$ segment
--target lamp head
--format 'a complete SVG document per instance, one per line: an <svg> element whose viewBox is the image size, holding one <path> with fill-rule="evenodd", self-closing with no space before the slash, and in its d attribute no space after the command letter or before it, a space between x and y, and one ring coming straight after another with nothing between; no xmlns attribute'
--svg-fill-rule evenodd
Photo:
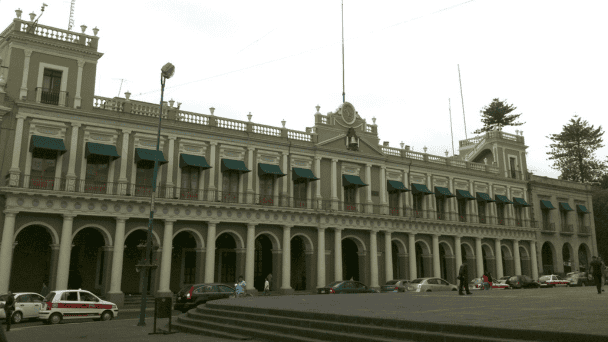
<svg viewBox="0 0 608 342"><path fill-rule="evenodd" d="M161 73L164 78L170 78L174 75L175 67L175 66L170 63L166 63L161 69Z"/></svg>

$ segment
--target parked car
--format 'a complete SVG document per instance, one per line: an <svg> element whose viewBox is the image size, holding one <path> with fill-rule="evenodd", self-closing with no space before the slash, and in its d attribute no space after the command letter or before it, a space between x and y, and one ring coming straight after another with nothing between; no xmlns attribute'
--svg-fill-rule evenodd
<svg viewBox="0 0 608 342"><path fill-rule="evenodd" d="M38 314L42 307L44 301L44 297L37 293L29 292L21 292L13 294L15 298L15 310L12 316L12 323L20 323L24 319L38 319ZM0 295L0 319L6 319L6 314L4 310L5 303L8 295Z"/></svg>
<svg viewBox="0 0 608 342"><path fill-rule="evenodd" d="M566 277L569 281L570 282L570 286L583 286L592 285L592 283L589 276L586 272L582 272L576 271L577 272L573 272L567 273Z"/></svg>
<svg viewBox="0 0 608 342"><path fill-rule="evenodd" d="M472 290L478 290L482 288L483 287L483 283L482 278L475 278L471 280L469 284L469 289Z"/></svg>
<svg viewBox="0 0 608 342"><path fill-rule="evenodd" d="M378 291L363 284L357 281L348 280L346 281L339 281L331 283L321 288L317 288L317 294L340 294L363 293L378 293Z"/></svg>
<svg viewBox="0 0 608 342"><path fill-rule="evenodd" d="M92 318L96 320L105 321L118 317L118 309L116 304L102 300L89 291L80 289L78 290L70 290L52 291L45 297L43 305L38 316L44 323L53 324L57 324L66 319L73 319Z"/></svg>
<svg viewBox="0 0 608 342"><path fill-rule="evenodd" d="M232 287L225 284L217 283L210 283L206 284L198 284L188 285L182 288L177 294L176 302L174 306L174 310L179 310L185 313L189 310L207 302L207 301L219 299L228 298L234 294L236 290Z"/></svg>
<svg viewBox="0 0 608 342"><path fill-rule="evenodd" d="M381 286L380 291L381 293L390 292L405 292L407 285L411 282L408 280L389 280L391 281L387 281L385 285Z"/></svg>
<svg viewBox="0 0 608 342"><path fill-rule="evenodd" d="M418 278L411 281L411 282L407 287L408 291L423 292L453 291L458 291L457 286L450 283L440 278Z"/></svg>
<svg viewBox="0 0 608 342"><path fill-rule="evenodd" d="M524 275L516 275L509 278L506 283L513 289L530 288L540 288L540 283L537 281L528 276Z"/></svg>
<svg viewBox="0 0 608 342"><path fill-rule="evenodd" d="M544 275L539 278L539 282L541 287L546 287L565 286L570 286L570 281L561 277L562 276L556 275Z"/></svg>
<svg viewBox="0 0 608 342"><path fill-rule="evenodd" d="M499 279L492 282L492 289L505 289L509 288L509 285L505 283L507 282L505 281L510 277L503 277ZM475 278L470 282L469 287L470 290L474 289L479 290L483 290L483 284L482 278ZM507 279L502 279L505 278Z"/></svg>

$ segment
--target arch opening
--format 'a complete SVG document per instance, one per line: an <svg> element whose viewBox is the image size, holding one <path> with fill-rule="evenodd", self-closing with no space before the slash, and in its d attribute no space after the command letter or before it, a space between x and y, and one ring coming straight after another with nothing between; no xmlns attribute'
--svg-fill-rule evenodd
<svg viewBox="0 0 608 342"><path fill-rule="evenodd" d="M231 233L223 233L215 239L215 274L214 278L215 282L228 283L235 282L237 276L236 271L236 253L237 243Z"/></svg>
<svg viewBox="0 0 608 342"><path fill-rule="evenodd" d="M273 261L273 257L272 252L273 244L269 237L265 234L260 234L255 240L255 250L254 273L254 287L259 291L263 291L266 277L272 273ZM272 287L272 281L271 284Z"/></svg>
<svg viewBox="0 0 608 342"><path fill-rule="evenodd" d="M359 249L356 243L353 239L349 238L344 238L342 241L342 248L343 280L347 280L352 279L359 281L360 279L359 264L359 254L358 256Z"/></svg>
<svg viewBox="0 0 608 342"><path fill-rule="evenodd" d="M197 262L196 254L197 242L195 237L190 231L184 230L175 235L172 241L171 261L170 290L175 293L179 291L185 284L194 284L196 281L196 270Z"/></svg>
<svg viewBox="0 0 608 342"><path fill-rule="evenodd" d="M291 288L297 291L307 290L306 261L306 247L303 238L299 236L296 236L291 239L290 245L291 255L291 279L290 284Z"/></svg>
<svg viewBox="0 0 608 342"><path fill-rule="evenodd" d="M542 247L541 251L542 261L543 270L543 274L554 274L553 254L551 246L549 242L545 242Z"/></svg>
<svg viewBox="0 0 608 342"><path fill-rule="evenodd" d="M108 256L104 253L103 248L105 244L104 236L95 228L87 227L80 230L75 236L72 242L74 246L71 251L68 284L68 289L78 289L80 288L87 289L100 296L105 275L104 272L104 263Z"/></svg>
<svg viewBox="0 0 608 342"><path fill-rule="evenodd" d="M50 262L52 253L51 245L53 242L53 238L47 227L36 225L32 225L26 227L19 231L15 237L16 246L13 251L9 288L13 292L40 292L44 281L51 288L51 281L54 282L55 274L52 274L52 266Z"/></svg>

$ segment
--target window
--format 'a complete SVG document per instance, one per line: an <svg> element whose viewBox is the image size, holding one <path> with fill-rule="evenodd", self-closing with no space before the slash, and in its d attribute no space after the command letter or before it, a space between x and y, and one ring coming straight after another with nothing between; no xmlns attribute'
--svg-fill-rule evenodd
<svg viewBox="0 0 608 342"><path fill-rule="evenodd" d="M31 295L25 294L24 295L18 296L15 300L15 302L29 302L31 301L30 296Z"/></svg>
<svg viewBox="0 0 608 342"><path fill-rule="evenodd" d="M141 161L137 163L136 177L136 181L135 196L142 197L147 197L151 196L154 168L154 162L146 161Z"/></svg>
<svg viewBox="0 0 608 342"><path fill-rule="evenodd" d="M427 282L427 284L435 285L439 284L438 283L437 279L428 279Z"/></svg>
<svg viewBox="0 0 608 342"><path fill-rule="evenodd" d="M274 203L273 197L274 189L274 175L264 175L259 178L260 184L260 193L259 204L264 205L272 206Z"/></svg>
<svg viewBox="0 0 608 342"><path fill-rule="evenodd" d="M442 195L441 197L436 197L437 217L437 219L444 220L445 220L445 199Z"/></svg>
<svg viewBox="0 0 608 342"><path fill-rule="evenodd" d="M417 194L413 194L413 206L414 214L416 218L422 218L423 216L423 212L422 207L423 209L423 202L424 196L421 192Z"/></svg>
<svg viewBox="0 0 608 342"><path fill-rule="evenodd" d="M233 171L224 171L223 174L223 189L222 200L223 202L236 203L238 202L238 191L239 185L240 173Z"/></svg>
<svg viewBox="0 0 608 342"><path fill-rule="evenodd" d="M461 199L457 201L458 205L458 209L459 221L462 222L467 222L467 216L466 218L467 213L466 206L467 203L465 199Z"/></svg>
<svg viewBox="0 0 608 342"><path fill-rule="evenodd" d="M345 211L356 211L356 194L357 188L355 187L345 187L344 190L344 195Z"/></svg>
<svg viewBox="0 0 608 342"><path fill-rule="evenodd" d="M577 218L578 223L578 227L581 228L584 226L584 214L582 213L578 213Z"/></svg>
<svg viewBox="0 0 608 342"><path fill-rule="evenodd" d="M220 285L219 284L219 288L220 292L227 293L233 293L234 291L234 290L226 286Z"/></svg>
<svg viewBox="0 0 608 342"><path fill-rule="evenodd" d="M85 292L80 292L80 301L97 302L98 302L98 299L93 295L89 293Z"/></svg>
<svg viewBox="0 0 608 342"><path fill-rule="evenodd" d="M61 300L64 301L78 301L78 293L76 292L66 292L62 294Z"/></svg>
<svg viewBox="0 0 608 342"><path fill-rule="evenodd" d="M91 193L106 193L106 189L108 180L108 175L110 158L107 156L103 156L91 154L87 158L86 173L85 177L84 192Z"/></svg>
<svg viewBox="0 0 608 342"><path fill-rule="evenodd" d="M486 223L486 202L484 201L477 201L478 208L478 212L479 222L482 223Z"/></svg>
<svg viewBox="0 0 608 342"><path fill-rule="evenodd" d="M515 206L514 208L516 224L518 226L522 226L522 224L523 210L521 206Z"/></svg>
<svg viewBox="0 0 608 342"><path fill-rule="evenodd" d="M550 216L550 211L547 209L543 209L541 210L542 214L542 220L543 228L546 229L550 229L550 225L551 221Z"/></svg>
<svg viewBox="0 0 608 342"><path fill-rule="evenodd" d="M29 187L33 189L39 189L52 190L54 186L55 180L56 161L57 157L57 151L53 150L38 149L34 149L32 157L31 175Z"/></svg>
<svg viewBox="0 0 608 342"><path fill-rule="evenodd" d="M514 158L509 158L510 164L511 178L515 179L517 178L516 163L516 159Z"/></svg>
<svg viewBox="0 0 608 342"><path fill-rule="evenodd" d="M306 208L307 206L307 186L308 186L307 182L301 182L297 183L294 183L294 206L297 207L302 208Z"/></svg>
<svg viewBox="0 0 608 342"><path fill-rule="evenodd" d="M400 192L392 192L394 193L389 193L389 203L390 215L398 216L399 214L399 202Z"/></svg>
<svg viewBox="0 0 608 342"><path fill-rule="evenodd" d="M439 280L439 281L441 285L445 285L446 286L450 285L448 282L442 279Z"/></svg>
<svg viewBox="0 0 608 342"><path fill-rule="evenodd" d="M498 224L503 225L505 225L505 207L504 203L496 203L497 216L498 220Z"/></svg>
<svg viewBox="0 0 608 342"><path fill-rule="evenodd" d="M190 166L186 166L181 169L181 183L180 198L183 199L195 200L198 199L198 193L199 173L200 169L198 167Z"/></svg>
<svg viewBox="0 0 608 342"><path fill-rule="evenodd" d="M59 98L61 85L62 71L50 69L44 69L43 82L41 92L41 103L57 105L59 104Z"/></svg>
<svg viewBox="0 0 608 342"><path fill-rule="evenodd" d="M561 210L560 213L560 221L562 229L562 231L566 231L568 223L568 212L564 210Z"/></svg>

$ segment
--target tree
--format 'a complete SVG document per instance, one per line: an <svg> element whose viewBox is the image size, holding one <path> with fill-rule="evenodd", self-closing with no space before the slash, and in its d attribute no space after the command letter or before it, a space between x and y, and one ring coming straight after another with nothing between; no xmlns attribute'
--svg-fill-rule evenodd
<svg viewBox="0 0 608 342"><path fill-rule="evenodd" d="M547 137L554 142L550 145L551 151L547 153L550 160L554 160L552 168L561 172L561 179L586 183L597 181L601 181L606 163L595 158L595 151L604 146L602 137L603 133L601 125L596 129L585 120L575 115L568 124L563 126L562 132L558 134L552 134Z"/></svg>
<svg viewBox="0 0 608 342"><path fill-rule="evenodd" d="M505 126L520 126L525 123L515 122L522 114L509 114L518 108L510 104L506 103L506 99L502 102L498 98L494 98L490 105L485 107L480 111L482 118L481 120L484 126L472 133L479 134L491 131L496 128L500 129Z"/></svg>

